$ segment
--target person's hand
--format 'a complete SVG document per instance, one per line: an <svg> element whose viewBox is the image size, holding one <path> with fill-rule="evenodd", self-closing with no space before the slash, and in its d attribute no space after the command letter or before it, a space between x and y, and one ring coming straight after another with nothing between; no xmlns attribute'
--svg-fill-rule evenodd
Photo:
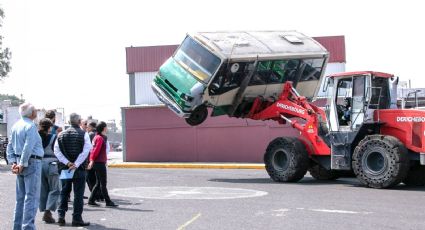
<svg viewBox="0 0 425 230"><path fill-rule="evenodd" d="M88 165L87 169L90 170L93 168L94 162L95 161L90 161Z"/></svg>
<svg viewBox="0 0 425 230"><path fill-rule="evenodd" d="M18 174L22 173L22 172L24 168L24 166L19 164L20 165L17 165L18 170Z"/></svg>
<svg viewBox="0 0 425 230"><path fill-rule="evenodd" d="M18 174L18 170L17 165L16 163L13 163L11 167L11 170L13 174Z"/></svg>
<svg viewBox="0 0 425 230"><path fill-rule="evenodd" d="M71 170L76 169L77 168L73 162L69 162L67 165L70 171Z"/></svg>
<svg viewBox="0 0 425 230"><path fill-rule="evenodd" d="M12 173L14 174L18 174L22 173L23 169L24 169L23 165L17 165L15 162L12 166Z"/></svg>

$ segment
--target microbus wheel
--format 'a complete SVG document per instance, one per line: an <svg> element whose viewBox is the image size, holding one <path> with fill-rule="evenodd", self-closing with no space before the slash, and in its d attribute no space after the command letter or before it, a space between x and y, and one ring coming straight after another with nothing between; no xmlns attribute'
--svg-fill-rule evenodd
<svg viewBox="0 0 425 230"><path fill-rule="evenodd" d="M411 167L408 172L407 176L403 181L404 184L410 186L425 186L425 165L421 165L417 164L412 166Z"/></svg>
<svg viewBox="0 0 425 230"><path fill-rule="evenodd" d="M309 172L311 176L317 180L335 180L339 178L339 174L337 172L330 170L326 169L320 165L318 164L316 164L308 169Z"/></svg>
<svg viewBox="0 0 425 230"><path fill-rule="evenodd" d="M191 113L190 117L189 117L185 119L188 124L192 126L196 126L200 124L205 121L208 116L208 110L206 106L204 105L200 105Z"/></svg>
<svg viewBox="0 0 425 230"><path fill-rule="evenodd" d="M273 140L268 146L265 154L264 159L266 170L271 178L272 179L277 182L296 182L302 179L306 173L309 165L309 159L304 145L299 139L291 137L280 137Z"/></svg>
<svg viewBox="0 0 425 230"><path fill-rule="evenodd" d="M400 183L407 175L409 167L409 161L406 147L396 138L391 136L377 135L371 135L365 137L354 150L353 159L353 170L360 182L366 186L373 188L386 188L394 186Z"/></svg>

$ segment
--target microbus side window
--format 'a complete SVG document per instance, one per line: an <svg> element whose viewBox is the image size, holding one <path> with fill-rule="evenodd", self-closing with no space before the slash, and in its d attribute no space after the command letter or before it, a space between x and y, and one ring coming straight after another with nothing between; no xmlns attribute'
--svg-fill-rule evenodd
<svg viewBox="0 0 425 230"><path fill-rule="evenodd" d="M304 67L303 72L299 81L304 81L319 80L321 75L324 62L324 59L322 58L318 59L306 59L302 60L302 62L305 66Z"/></svg>
<svg viewBox="0 0 425 230"><path fill-rule="evenodd" d="M298 69L300 60L274 60L272 61L262 61L258 63L257 69L249 84L250 85L278 84L283 83L287 81L295 81L296 79Z"/></svg>
<svg viewBox="0 0 425 230"><path fill-rule="evenodd" d="M209 87L209 91L210 95L219 95L227 92L240 86L244 78L249 72L253 67L254 62L236 62L232 63L226 63L221 66L211 83Z"/></svg>

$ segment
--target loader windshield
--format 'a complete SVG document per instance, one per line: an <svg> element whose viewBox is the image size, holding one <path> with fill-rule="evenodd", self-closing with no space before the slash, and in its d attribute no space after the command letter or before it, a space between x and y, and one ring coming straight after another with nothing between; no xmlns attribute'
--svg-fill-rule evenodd
<svg viewBox="0 0 425 230"><path fill-rule="evenodd" d="M174 59L185 69L189 72L199 80L207 84L218 68L221 62L220 58L219 58L213 54L204 47L197 43L192 38L188 36L174 55Z"/></svg>

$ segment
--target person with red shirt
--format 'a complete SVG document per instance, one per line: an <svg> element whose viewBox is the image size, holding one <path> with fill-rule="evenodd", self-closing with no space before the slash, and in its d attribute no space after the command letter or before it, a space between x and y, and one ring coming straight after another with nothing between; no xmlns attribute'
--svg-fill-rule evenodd
<svg viewBox="0 0 425 230"><path fill-rule="evenodd" d="M107 158L107 150L106 152L107 139L106 135L107 131L107 127L106 123L102 121L96 127L97 133L93 139L92 144L93 142L93 147L90 153L88 169L93 169L95 173L96 177L96 183L91 192L90 199L89 197L88 205L93 206L100 206L95 201L97 192L100 190L104 198L107 207L117 207L118 205L113 202L109 197L106 185L107 185L107 172L106 168Z"/></svg>

